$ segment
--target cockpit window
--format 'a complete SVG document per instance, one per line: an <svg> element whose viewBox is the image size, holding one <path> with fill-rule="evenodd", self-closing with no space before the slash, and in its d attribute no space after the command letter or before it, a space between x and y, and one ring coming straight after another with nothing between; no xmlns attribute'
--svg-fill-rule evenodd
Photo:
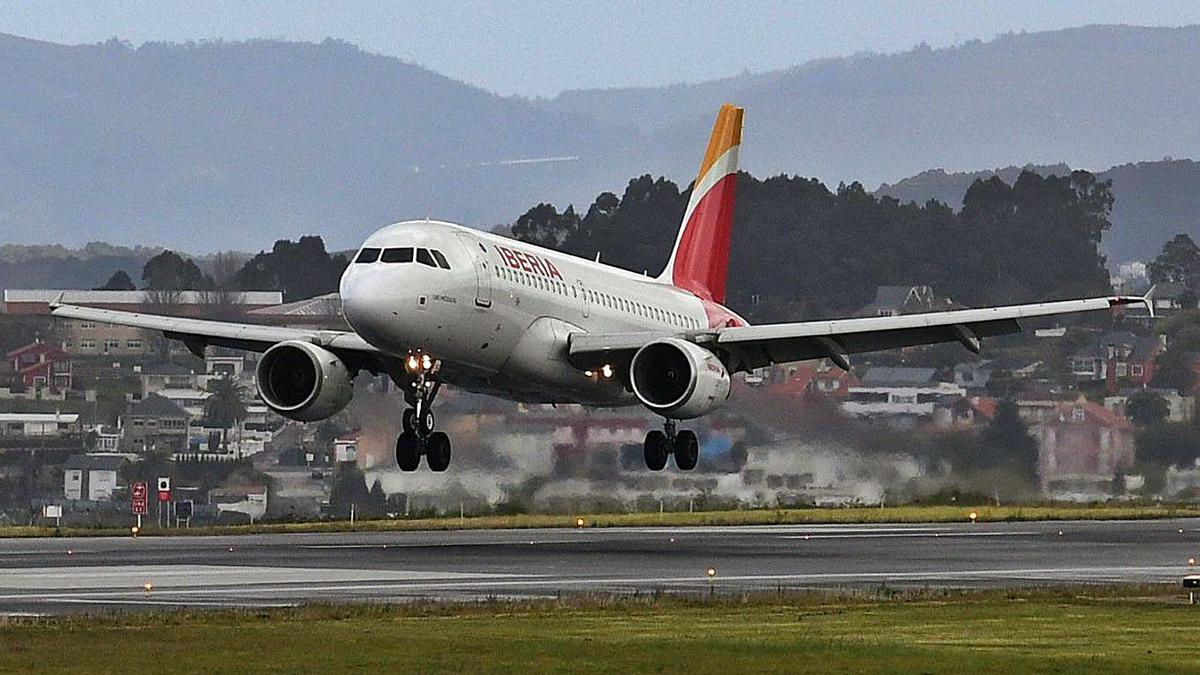
<svg viewBox="0 0 1200 675"><path fill-rule="evenodd" d="M430 252L440 267L447 270L451 269L449 264L447 260L443 254L439 251L435 249L431 249Z"/></svg>
<svg viewBox="0 0 1200 675"><path fill-rule="evenodd" d="M379 258L381 249L377 248L363 248L359 254L355 262L358 263L373 263Z"/></svg>
<svg viewBox="0 0 1200 675"><path fill-rule="evenodd" d="M436 267L438 266L431 255L428 249L422 248L416 249L416 258L417 262L432 267Z"/></svg>
<svg viewBox="0 0 1200 675"><path fill-rule="evenodd" d="M389 248L384 250L381 257L382 262L387 263L409 263L413 261L414 257L414 249L411 247L403 248Z"/></svg>

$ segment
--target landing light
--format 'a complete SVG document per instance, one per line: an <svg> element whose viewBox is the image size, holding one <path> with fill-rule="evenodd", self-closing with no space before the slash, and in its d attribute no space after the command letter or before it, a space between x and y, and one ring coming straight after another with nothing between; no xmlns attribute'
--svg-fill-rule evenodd
<svg viewBox="0 0 1200 675"><path fill-rule="evenodd" d="M603 377L607 378L611 378L613 374L613 370L610 364L605 364L601 370Z"/></svg>
<svg viewBox="0 0 1200 675"><path fill-rule="evenodd" d="M407 359L406 365L410 371L416 371L420 363L416 355L410 355Z"/></svg>
<svg viewBox="0 0 1200 675"><path fill-rule="evenodd" d="M432 366L432 360L428 354L421 356L421 365L423 370L429 370Z"/></svg>
<svg viewBox="0 0 1200 675"><path fill-rule="evenodd" d="M585 372L585 376L589 377L589 378L594 376L595 375L594 371L590 370L586 370Z"/></svg>

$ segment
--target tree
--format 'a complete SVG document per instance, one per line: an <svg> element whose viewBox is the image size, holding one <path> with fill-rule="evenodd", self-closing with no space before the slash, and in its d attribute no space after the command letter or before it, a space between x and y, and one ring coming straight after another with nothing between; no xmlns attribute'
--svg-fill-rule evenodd
<svg viewBox="0 0 1200 675"><path fill-rule="evenodd" d="M512 235L518 240L549 248L560 248L575 233L581 221L570 204L561 215L552 204L540 203L518 218L512 227Z"/></svg>
<svg viewBox="0 0 1200 675"><path fill-rule="evenodd" d="M337 291L342 274L349 262L344 255L332 256L327 252L322 238L318 236L303 236L296 242L281 240L276 242L271 252L261 252L248 261L235 275L232 284L237 290L278 290L283 292L284 298L288 302L305 299Z"/></svg>
<svg viewBox="0 0 1200 675"><path fill-rule="evenodd" d="M237 382L227 377L209 381L208 386L209 391L212 395L205 401L204 410L204 418L206 426L217 427L225 431L225 439L222 443L223 447L227 447L227 432L247 416L247 411L243 401L243 389Z"/></svg>
<svg viewBox="0 0 1200 675"><path fill-rule="evenodd" d="M95 290L118 291L131 291L136 289L132 280L125 270L119 270L112 274L104 285Z"/></svg>
<svg viewBox="0 0 1200 675"><path fill-rule="evenodd" d="M1196 384L1197 378L1196 366L1197 356L1195 352L1185 350L1175 345L1156 356L1152 385L1158 388L1173 389L1182 395L1187 395L1191 393Z"/></svg>
<svg viewBox="0 0 1200 675"><path fill-rule="evenodd" d="M386 515L387 507L387 496L382 487L380 479L376 479L370 489L365 503L363 506L363 517L380 518Z"/></svg>
<svg viewBox="0 0 1200 675"><path fill-rule="evenodd" d="M143 268L142 279L147 290L158 291L209 290L212 285L211 279L207 277L191 259L186 259L172 251L166 250L149 260Z"/></svg>
<svg viewBox="0 0 1200 675"><path fill-rule="evenodd" d="M1179 283L1191 292L1200 289L1200 249L1187 234L1179 234L1164 244L1162 252L1146 268L1152 283Z"/></svg>
<svg viewBox="0 0 1200 675"><path fill-rule="evenodd" d="M1129 397L1126 404L1126 414L1138 426L1148 426L1163 422L1169 416L1169 404L1162 396L1150 391L1142 390Z"/></svg>
<svg viewBox="0 0 1200 675"><path fill-rule="evenodd" d="M1003 400L998 403L995 416L983 431L982 440L985 447L999 451L1001 457L1014 465L1024 477L1031 481L1036 481L1038 465L1038 443L1030 434L1024 422L1020 417L1016 403L1010 400Z"/></svg>
<svg viewBox="0 0 1200 675"><path fill-rule="evenodd" d="M366 507L369 501L369 493L363 473L354 462L341 462L335 467L330 496L330 508L333 515L338 518L348 518L353 504L357 516L358 510Z"/></svg>

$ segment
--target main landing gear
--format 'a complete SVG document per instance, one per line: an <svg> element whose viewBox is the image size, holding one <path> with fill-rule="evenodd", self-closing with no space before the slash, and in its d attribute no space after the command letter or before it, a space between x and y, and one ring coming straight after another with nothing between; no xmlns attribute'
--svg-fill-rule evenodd
<svg viewBox="0 0 1200 675"><path fill-rule="evenodd" d="M677 431L675 420L665 419L663 430L652 430L647 433L644 443L644 456L646 465L650 470L657 471L664 469L667 463L668 455L674 454L676 467L684 471L694 470L698 461L698 438L694 432L686 429Z"/></svg>
<svg viewBox="0 0 1200 675"><path fill-rule="evenodd" d="M414 376L411 388L405 388L405 398L410 407L404 411L402 418L402 432L396 440L396 455L397 463L402 471L411 472L418 468L422 455L426 458L427 465L433 472L443 472L448 468L451 458L451 444L447 433L435 431L435 419L431 408L441 384L433 378L439 364L427 355L410 354L405 363L406 370Z"/></svg>

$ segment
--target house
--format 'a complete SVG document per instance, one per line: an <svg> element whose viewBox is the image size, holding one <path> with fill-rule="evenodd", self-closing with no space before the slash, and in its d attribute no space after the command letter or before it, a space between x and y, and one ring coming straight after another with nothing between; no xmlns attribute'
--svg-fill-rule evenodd
<svg viewBox="0 0 1200 675"><path fill-rule="evenodd" d="M111 501L113 492L118 483L118 472L127 461L123 458L115 456L72 455L64 465L64 498L73 501Z"/></svg>
<svg viewBox="0 0 1200 675"><path fill-rule="evenodd" d="M1099 404L1081 397L1074 401L1059 402L1051 416L1031 430L1039 441L1039 472L1043 493L1056 498L1089 500L1111 496L1115 479L1132 467L1135 459L1134 432L1131 422Z"/></svg>
<svg viewBox="0 0 1200 675"><path fill-rule="evenodd" d="M15 379L27 389L39 390L48 387L55 389L68 390L72 388L72 362L68 353L60 348L38 340L6 354L6 358L14 374Z"/></svg>
<svg viewBox="0 0 1200 675"><path fill-rule="evenodd" d="M762 385L769 394L777 396L788 396L803 400L826 399L841 401L848 397L850 387L859 385L861 381L851 373L836 367L826 359L817 360L775 367L764 377Z"/></svg>
<svg viewBox="0 0 1200 675"><path fill-rule="evenodd" d="M988 360L958 363L954 368L954 384L968 391L977 391L985 389L990 381L994 371L993 361Z"/></svg>
<svg viewBox="0 0 1200 675"><path fill-rule="evenodd" d="M48 413L0 413L0 437L41 438L58 438L78 436L81 431L78 414Z"/></svg>
<svg viewBox="0 0 1200 675"><path fill-rule="evenodd" d="M1185 422L1190 423L1195 419L1195 407L1196 401L1194 396L1183 396L1174 389L1166 389L1148 388L1146 389L1130 389L1122 390L1118 395L1106 397L1104 401L1104 406L1120 416L1127 416L1126 409L1129 398L1142 391L1152 393L1162 398L1167 404L1167 421L1177 423Z"/></svg>
<svg viewBox="0 0 1200 675"><path fill-rule="evenodd" d="M1156 315L1173 312L1185 309L1196 309L1200 304L1196 293L1188 289L1184 284L1176 282L1169 282L1155 285L1153 295L1153 304Z"/></svg>
<svg viewBox="0 0 1200 675"><path fill-rule="evenodd" d="M945 298L938 298L930 286L922 285L912 286L877 286L875 299L869 304L858 310L854 315L860 317L889 317L927 312L949 310L955 307L953 302Z"/></svg>
<svg viewBox="0 0 1200 675"><path fill-rule="evenodd" d="M167 362L134 366L141 383L141 388L143 396L166 389L183 389L194 388L197 384L196 376L193 370L183 365Z"/></svg>
<svg viewBox="0 0 1200 675"><path fill-rule="evenodd" d="M156 394L152 394L139 401L131 403L121 419L121 426L125 435L125 448L131 451L142 453L151 450L164 450L172 452L182 452L188 448L188 430L190 417L187 411L169 400Z"/></svg>
<svg viewBox="0 0 1200 675"><path fill-rule="evenodd" d="M357 458L358 441L358 437L357 433L352 433L345 436L338 438L333 441L333 453L334 461L338 463L345 462L355 462Z"/></svg>
<svg viewBox="0 0 1200 675"><path fill-rule="evenodd" d="M245 368L245 357L241 355L230 355L210 354L205 357L206 369L206 374L219 379L224 378L236 380L242 376Z"/></svg>
<svg viewBox="0 0 1200 675"><path fill-rule="evenodd" d="M198 422L204 415L204 410L207 400L213 396L212 392L189 388L164 388L156 392L157 395L167 399L186 411L191 422Z"/></svg>
<svg viewBox="0 0 1200 675"><path fill-rule="evenodd" d="M986 424L995 418L997 412L998 400L985 396L971 396L962 398L952 398L937 405L933 415L935 425L939 428L946 429L976 426Z"/></svg>
<svg viewBox="0 0 1200 675"><path fill-rule="evenodd" d="M1162 340L1156 337L1136 335L1127 331L1107 331L1068 357L1068 365L1077 383L1103 383L1108 393L1115 394L1122 388L1130 387L1139 388L1147 386L1153 378L1155 359L1165 348Z"/></svg>
<svg viewBox="0 0 1200 675"><path fill-rule="evenodd" d="M965 388L952 383L938 381L936 368L886 367L872 367L864 375L860 386L849 387L848 396L841 406L846 414L861 417L931 417L937 404L965 396Z"/></svg>
<svg viewBox="0 0 1200 675"><path fill-rule="evenodd" d="M215 488L209 491L209 503L215 505L218 514L228 513L241 514L248 517L251 523L264 517L266 513L268 501L268 491L266 486L260 485L250 486L231 486Z"/></svg>

